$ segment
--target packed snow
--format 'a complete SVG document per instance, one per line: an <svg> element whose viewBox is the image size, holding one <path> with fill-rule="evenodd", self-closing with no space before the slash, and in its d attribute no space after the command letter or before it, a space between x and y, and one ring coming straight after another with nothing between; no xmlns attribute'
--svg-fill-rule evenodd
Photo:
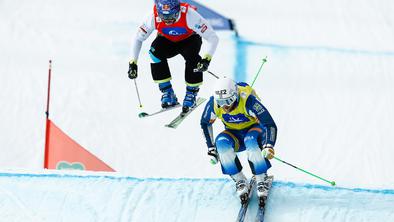
<svg viewBox="0 0 394 222"><path fill-rule="evenodd" d="M119 176L115 174L64 172L19 173L11 172L2 172L0 176L0 209L1 221L115 221L123 222L136 221L146 222L157 221L202 221L206 222L229 221L235 221L239 208L239 202L235 194L232 180L222 178L200 179L141 178ZM374 222L394 220L393 204L394 198L394 190L377 190L334 188L316 185L276 181L273 185L267 205L265 221L300 221L304 222L329 221L365 221ZM257 210L257 200L254 196L248 209L245 221L254 221Z"/></svg>

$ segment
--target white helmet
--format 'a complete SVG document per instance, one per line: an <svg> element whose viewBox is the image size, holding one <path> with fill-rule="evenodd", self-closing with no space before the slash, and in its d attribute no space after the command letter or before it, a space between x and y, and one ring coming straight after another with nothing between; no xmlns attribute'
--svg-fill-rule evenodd
<svg viewBox="0 0 394 222"><path fill-rule="evenodd" d="M219 107L227 106L231 106L237 99L238 95L237 85L236 82L229 78L225 77L218 79L215 85L214 90L214 98L216 102Z"/></svg>

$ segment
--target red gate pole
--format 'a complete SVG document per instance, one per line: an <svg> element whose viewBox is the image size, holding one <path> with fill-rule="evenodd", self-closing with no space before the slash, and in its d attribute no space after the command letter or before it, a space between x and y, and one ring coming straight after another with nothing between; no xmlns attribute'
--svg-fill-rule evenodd
<svg viewBox="0 0 394 222"><path fill-rule="evenodd" d="M49 131L50 125L49 114L50 96L51 76L52 60L49 60L48 80L47 97L47 101L46 110L45 115L46 113L46 124L45 139L45 143L44 164L44 168L48 169L48 161L49 143L49 135L50 129Z"/></svg>

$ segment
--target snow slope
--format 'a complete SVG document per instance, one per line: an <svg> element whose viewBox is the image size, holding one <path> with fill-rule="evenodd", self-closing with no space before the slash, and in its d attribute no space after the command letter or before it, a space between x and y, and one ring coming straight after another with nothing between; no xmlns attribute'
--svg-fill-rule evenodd
<svg viewBox="0 0 394 222"><path fill-rule="evenodd" d="M233 182L228 179L166 179L158 178L144 179L108 174L66 172L59 174L58 172L28 173L5 172L0 174L0 209L1 221L81 221L85 222L114 221L124 222L135 221L149 222L154 221L178 221L199 222L234 221L237 216L239 204L234 194ZM274 182L268 205L265 220L278 222L293 221L311 222L320 221L340 222L351 221L366 221L370 222L393 221L394 217L393 203L394 199L394 190L376 190L335 188L306 184L297 184L286 182ZM257 200L253 198L245 221L252 221L257 211Z"/></svg>

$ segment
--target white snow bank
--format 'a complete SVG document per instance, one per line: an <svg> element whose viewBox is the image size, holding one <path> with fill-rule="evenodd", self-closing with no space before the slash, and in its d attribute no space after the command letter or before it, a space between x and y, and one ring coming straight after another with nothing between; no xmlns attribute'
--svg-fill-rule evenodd
<svg viewBox="0 0 394 222"><path fill-rule="evenodd" d="M239 204L234 192L234 185L231 180L223 179L176 179L150 178L142 179L106 173L45 171L40 173L0 172L0 218L4 221L120 221L205 221L233 221L237 215ZM306 184L298 184L275 181L273 186L267 207L266 220L278 222L283 221L328 221L332 222L339 221L394 221L394 190L378 190L335 188ZM255 198L248 212L247 221L251 221L257 207Z"/></svg>

